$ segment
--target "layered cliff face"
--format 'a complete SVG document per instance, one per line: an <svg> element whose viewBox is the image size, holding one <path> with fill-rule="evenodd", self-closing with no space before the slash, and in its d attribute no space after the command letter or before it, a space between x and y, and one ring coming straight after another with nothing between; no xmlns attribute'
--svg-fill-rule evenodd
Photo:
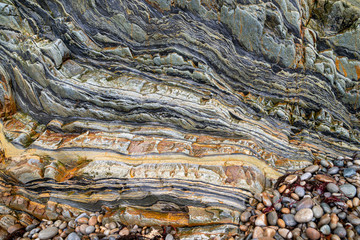
<svg viewBox="0 0 360 240"><path fill-rule="evenodd" d="M260 191L266 184L266 177L275 178L285 172L305 166L321 159L354 155L360 148L359 96L360 60L360 5L356 1L256 0L227 1L173 0L108 0L104 1L36 0L0 0L0 70L1 80L0 97L2 122L0 138L4 156L2 167L3 191L13 194L13 199L3 200L8 205L40 217L54 218L68 207L95 210L105 206L122 209L123 221L134 223L177 224L181 226L212 224L235 224L250 192ZM30 203L23 209L16 205L17 198L40 205L37 213ZM139 210L150 212L148 217L138 218ZM63 204L59 211L49 204ZM179 214L169 216L169 211Z"/></svg>

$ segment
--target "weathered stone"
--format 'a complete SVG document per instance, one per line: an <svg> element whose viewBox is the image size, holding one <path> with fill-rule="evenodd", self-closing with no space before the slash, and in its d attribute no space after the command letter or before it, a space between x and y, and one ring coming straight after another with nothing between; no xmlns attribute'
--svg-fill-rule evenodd
<svg viewBox="0 0 360 240"><path fill-rule="evenodd" d="M356 193L356 187L351 184L344 184L339 187L341 192L346 196L350 198L351 198L355 197Z"/></svg>
<svg viewBox="0 0 360 240"><path fill-rule="evenodd" d="M45 228L45 229L40 231L38 236L40 240L45 239L43 240L47 239L50 239L57 235L58 233L58 228L54 227L47 227L49 228Z"/></svg>
<svg viewBox="0 0 360 240"><path fill-rule="evenodd" d="M305 208L300 210L296 213L294 218L296 222L301 223L305 223L311 221L313 217L313 211L309 208Z"/></svg>
<svg viewBox="0 0 360 240"><path fill-rule="evenodd" d="M298 211L305 208L312 208L313 206L313 200L311 198L305 197L307 198L304 198L300 201L297 203L296 210Z"/></svg>
<svg viewBox="0 0 360 240"><path fill-rule="evenodd" d="M320 238L321 235L320 234L316 229L312 228L307 228L306 230L306 234L308 238L312 240L316 240Z"/></svg>

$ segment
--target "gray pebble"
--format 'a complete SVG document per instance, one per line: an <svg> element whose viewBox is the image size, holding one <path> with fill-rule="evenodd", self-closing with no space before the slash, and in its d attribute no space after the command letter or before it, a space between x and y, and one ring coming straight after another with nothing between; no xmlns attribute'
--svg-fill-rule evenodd
<svg viewBox="0 0 360 240"><path fill-rule="evenodd" d="M303 175L301 175L300 179L303 180L309 180L307 179L311 178L312 174L308 172L304 173Z"/></svg>
<svg viewBox="0 0 360 240"><path fill-rule="evenodd" d="M341 238L342 238L346 237L347 233L345 228L341 227L337 227L334 231L334 233L340 237Z"/></svg>
<svg viewBox="0 0 360 240"><path fill-rule="evenodd" d="M345 219L347 215L347 213L343 212L341 212L336 215L341 219Z"/></svg>
<svg viewBox="0 0 360 240"><path fill-rule="evenodd" d="M326 202L325 204L324 202L320 204L322 208L324 211L324 212L329 213L331 213L332 212L330 207Z"/></svg>
<svg viewBox="0 0 360 240"><path fill-rule="evenodd" d="M271 211L273 212L269 212L267 215L267 218L268 224L272 226L276 226L277 224L278 216L276 211Z"/></svg>
<svg viewBox="0 0 360 240"><path fill-rule="evenodd" d="M305 195L305 191L304 187L298 186L295 188L295 192L300 198L304 196Z"/></svg>
<svg viewBox="0 0 360 240"><path fill-rule="evenodd" d="M324 212L321 206L317 205L313 207L312 210L315 218L321 218L319 217L323 216Z"/></svg>
<svg viewBox="0 0 360 240"><path fill-rule="evenodd" d="M165 240L174 240L174 238L171 234L167 234L165 238Z"/></svg>
<svg viewBox="0 0 360 240"><path fill-rule="evenodd" d="M321 232L325 235L329 235L331 232L330 226L328 225L324 225L320 228L320 232Z"/></svg>
<svg viewBox="0 0 360 240"><path fill-rule="evenodd" d="M335 160L334 163L335 166L342 167L344 166L344 161L342 160Z"/></svg>
<svg viewBox="0 0 360 240"><path fill-rule="evenodd" d="M351 198L355 197L356 193L356 187L351 184L345 184L340 186L340 191L346 196L350 198Z"/></svg>
<svg viewBox="0 0 360 240"><path fill-rule="evenodd" d="M70 233L67 237L66 240L81 240L81 238L74 232Z"/></svg>
<svg viewBox="0 0 360 240"><path fill-rule="evenodd" d="M312 173L316 172L319 168L319 165L314 165L307 167L303 170L306 172Z"/></svg>
<svg viewBox="0 0 360 240"><path fill-rule="evenodd" d="M293 227L297 225L297 222L296 222L293 214L283 214L282 218L287 226L289 226Z"/></svg>
<svg viewBox="0 0 360 240"><path fill-rule="evenodd" d="M95 227L93 226L89 226L85 229L85 233L88 234L90 234L94 232L95 231Z"/></svg>
<svg viewBox="0 0 360 240"><path fill-rule="evenodd" d="M343 171L343 176L346 177L351 177L355 175L356 175L356 170L353 168L345 168Z"/></svg>
<svg viewBox="0 0 360 240"><path fill-rule="evenodd" d="M47 239L50 239L57 235L58 233L58 228L54 227L49 227L39 232L39 236L38 236L40 240L45 239L43 240Z"/></svg>
<svg viewBox="0 0 360 240"><path fill-rule="evenodd" d="M329 192L334 193L335 193L339 192L339 188L336 184L332 183L328 183L326 186L326 188Z"/></svg>
<svg viewBox="0 0 360 240"><path fill-rule="evenodd" d="M39 232L39 231L42 229L38 227L33 229L32 229L29 234L32 235Z"/></svg>
<svg viewBox="0 0 360 240"><path fill-rule="evenodd" d="M327 160L323 159L320 161L320 163L322 166L327 168L327 166L328 168L330 164Z"/></svg>
<svg viewBox="0 0 360 240"><path fill-rule="evenodd" d="M348 214L347 216L347 220L352 224L358 226L356 225L360 225L360 218L353 214Z"/></svg>
<svg viewBox="0 0 360 240"><path fill-rule="evenodd" d="M28 225L26 228L26 231L30 231L34 229L38 224L30 224L32 225Z"/></svg>
<svg viewBox="0 0 360 240"><path fill-rule="evenodd" d="M339 167L334 167L330 168L327 172L332 175L335 174L337 174L339 171Z"/></svg>
<svg viewBox="0 0 360 240"><path fill-rule="evenodd" d="M356 232L360 235L360 225L359 225L355 227Z"/></svg>

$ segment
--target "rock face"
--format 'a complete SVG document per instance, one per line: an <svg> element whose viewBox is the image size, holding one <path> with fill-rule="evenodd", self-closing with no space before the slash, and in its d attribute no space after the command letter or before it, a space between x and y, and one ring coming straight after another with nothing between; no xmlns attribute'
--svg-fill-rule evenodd
<svg viewBox="0 0 360 240"><path fill-rule="evenodd" d="M297 0L271 1L127 0L104 1L48 0L0 0L0 112L2 119L0 140L3 153L2 176L5 189L10 189L19 197L26 193L27 200L37 204L50 200L73 207L91 210L100 209L102 205L124 207L124 221L137 224L146 221L146 215L139 220L138 211L149 211L148 221L160 225L167 219L181 225L200 225L216 223L235 224L250 192L260 192L266 183L265 177L276 178L282 173L308 165L316 159L331 159L340 155L349 157L359 150L359 123L360 35L359 4L355 1L315 1ZM52 218L56 213L41 211L34 213L36 208L29 212L38 216ZM177 212L170 218L164 212L170 212ZM150 213L158 213L156 222ZM7 205L18 206L11 199ZM209 214L212 210L223 214Z"/></svg>

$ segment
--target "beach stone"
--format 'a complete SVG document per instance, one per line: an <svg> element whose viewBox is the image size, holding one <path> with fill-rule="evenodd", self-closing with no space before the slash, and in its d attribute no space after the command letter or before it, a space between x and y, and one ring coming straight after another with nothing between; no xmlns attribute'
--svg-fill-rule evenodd
<svg viewBox="0 0 360 240"><path fill-rule="evenodd" d="M242 213L240 217L240 220L244 223L248 222L251 216L251 213L248 211L246 211Z"/></svg>
<svg viewBox="0 0 360 240"><path fill-rule="evenodd" d="M86 235L87 234L90 234L94 232L95 231L95 227L93 226L87 226L85 230Z"/></svg>
<svg viewBox="0 0 360 240"><path fill-rule="evenodd" d="M68 223L68 226L72 228L75 228L76 226L76 225L74 220L70 220Z"/></svg>
<svg viewBox="0 0 360 240"><path fill-rule="evenodd" d="M40 231L38 237L38 238L42 240L43 239L48 239L52 238L58 234L58 228L54 227L47 227L49 228L45 228L45 229Z"/></svg>
<svg viewBox="0 0 360 240"><path fill-rule="evenodd" d="M320 161L320 163L321 165L326 168L330 166L330 164L327 160L323 159Z"/></svg>
<svg viewBox="0 0 360 240"><path fill-rule="evenodd" d="M341 219L345 219L347 215L347 213L343 212L341 212L336 215Z"/></svg>
<svg viewBox="0 0 360 240"><path fill-rule="evenodd" d="M119 236L126 236L130 234L130 232L128 228L126 227L125 227L119 231Z"/></svg>
<svg viewBox="0 0 360 240"><path fill-rule="evenodd" d="M296 210L298 211L305 208L312 208L313 206L313 201L312 199L307 197L308 198L303 198L302 200L297 203Z"/></svg>
<svg viewBox="0 0 360 240"><path fill-rule="evenodd" d="M277 223L280 228L285 228L286 226L285 221L282 219L278 219Z"/></svg>
<svg viewBox="0 0 360 240"><path fill-rule="evenodd" d="M320 232L324 234L325 235L329 235L331 232L330 226L328 225L324 225L320 228Z"/></svg>
<svg viewBox="0 0 360 240"><path fill-rule="evenodd" d="M341 240L341 238L335 234L332 234L331 236L331 240Z"/></svg>
<svg viewBox="0 0 360 240"><path fill-rule="evenodd" d="M254 228L253 233L253 239L257 239L264 236L264 232L262 228L258 226Z"/></svg>
<svg viewBox="0 0 360 240"><path fill-rule="evenodd" d="M173 235L169 234L167 234L165 238L165 240L174 240L174 239Z"/></svg>
<svg viewBox="0 0 360 240"><path fill-rule="evenodd" d="M338 227L334 230L334 234L338 235L340 238L345 238L347 234L346 229L342 227Z"/></svg>
<svg viewBox="0 0 360 240"><path fill-rule="evenodd" d="M89 226L87 224L84 224L80 225L79 229L82 234L86 234L86 228Z"/></svg>
<svg viewBox="0 0 360 240"><path fill-rule="evenodd" d="M272 202L267 193L265 192L263 193L262 194L262 201L265 206L268 207L272 206Z"/></svg>
<svg viewBox="0 0 360 240"><path fill-rule="evenodd" d="M280 228L278 231L278 232L280 235L281 236L286 239L292 239L292 233L290 232L291 231L285 228Z"/></svg>
<svg viewBox="0 0 360 240"><path fill-rule="evenodd" d="M334 160L334 165L338 167L344 167L344 161L342 160Z"/></svg>
<svg viewBox="0 0 360 240"><path fill-rule="evenodd" d="M63 230L64 229L67 227L67 223L65 220L61 225L60 223L59 229Z"/></svg>
<svg viewBox="0 0 360 240"><path fill-rule="evenodd" d="M307 167L303 170L306 172L312 173L316 172L319 168L319 165L314 165Z"/></svg>
<svg viewBox="0 0 360 240"><path fill-rule="evenodd" d="M91 216L88 222L88 225L91 226L95 226L97 223L97 217L95 216Z"/></svg>
<svg viewBox="0 0 360 240"><path fill-rule="evenodd" d="M67 236L66 240L81 240L81 239L78 235L77 233L73 232L71 233Z"/></svg>
<svg viewBox="0 0 360 240"><path fill-rule="evenodd" d="M288 184L291 184L295 182L298 178L298 176L296 175L290 175L286 177L284 181Z"/></svg>
<svg viewBox="0 0 360 240"><path fill-rule="evenodd" d="M357 225L355 228L356 232L360 235L360 225Z"/></svg>
<svg viewBox="0 0 360 240"><path fill-rule="evenodd" d="M111 230L117 228L117 226L115 222L110 222L109 225L109 229Z"/></svg>
<svg viewBox="0 0 360 240"><path fill-rule="evenodd" d="M321 218L319 217L323 216L324 211L323 210L321 206L317 205L313 207L312 210L315 218Z"/></svg>
<svg viewBox="0 0 360 240"><path fill-rule="evenodd" d="M343 171L343 176L346 177L351 177L355 175L356 175L356 170L353 168L345 168Z"/></svg>
<svg viewBox="0 0 360 240"><path fill-rule="evenodd" d="M351 184L344 184L339 187L341 192L345 194L344 195L350 198L351 198L355 197L356 193L356 187Z"/></svg>
<svg viewBox="0 0 360 240"><path fill-rule="evenodd" d="M328 183L330 184L327 184L326 188L329 192L334 193L335 193L339 192L339 188L336 184L332 183Z"/></svg>
<svg viewBox="0 0 360 240"><path fill-rule="evenodd" d="M310 179L312 176L312 174L308 172L303 174L302 174L300 178L301 181L302 179L302 181Z"/></svg>
<svg viewBox="0 0 360 240"><path fill-rule="evenodd" d="M306 235L309 239L314 240L315 240L319 239L321 235L320 234L316 229L312 228L307 228L306 231Z"/></svg>
<svg viewBox="0 0 360 240"><path fill-rule="evenodd" d="M273 212L269 212L267 215L267 221L269 225L274 226L277 224L278 216L276 211L271 211Z"/></svg>
<svg viewBox="0 0 360 240"><path fill-rule="evenodd" d="M333 175L338 173L340 169L338 168L340 167L333 167L329 169L328 169L327 173Z"/></svg>
<svg viewBox="0 0 360 240"><path fill-rule="evenodd" d="M86 217L82 217L78 219L77 218L77 222L80 224L87 224L89 219Z"/></svg>
<svg viewBox="0 0 360 240"><path fill-rule="evenodd" d="M289 226L293 227L297 225L297 222L296 222L293 214L283 214L282 218L287 226Z"/></svg>
<svg viewBox="0 0 360 240"><path fill-rule="evenodd" d="M260 227L267 226L267 219L265 214L262 214L258 216L255 221L255 225L258 226L262 226Z"/></svg>
<svg viewBox="0 0 360 240"><path fill-rule="evenodd" d="M321 226L329 224L331 220L330 215L331 214L327 213L321 217L318 223L318 227L322 227Z"/></svg>
<svg viewBox="0 0 360 240"><path fill-rule="evenodd" d="M330 207L327 203L323 202L319 205L323 208L324 212L329 213L333 212L332 211Z"/></svg>
<svg viewBox="0 0 360 240"><path fill-rule="evenodd" d="M355 215L351 213L352 214L348 214L347 216L347 220L352 224L356 226L359 225L360 225L360 218Z"/></svg>
<svg viewBox="0 0 360 240"><path fill-rule="evenodd" d="M30 224L32 225L29 225L24 229L29 232L38 226L38 224Z"/></svg>
<svg viewBox="0 0 360 240"><path fill-rule="evenodd" d="M299 197L303 197L305 195L305 191L304 187L298 186L297 186L294 191Z"/></svg>
<svg viewBox="0 0 360 240"><path fill-rule="evenodd" d="M329 176L321 174L317 174L314 178L319 181L327 183L336 183L336 180Z"/></svg>
<svg viewBox="0 0 360 240"><path fill-rule="evenodd" d="M306 208L299 210L295 215L295 221L297 221L299 223L303 223L310 222L312 220L313 216L313 212L312 210L308 208Z"/></svg>

